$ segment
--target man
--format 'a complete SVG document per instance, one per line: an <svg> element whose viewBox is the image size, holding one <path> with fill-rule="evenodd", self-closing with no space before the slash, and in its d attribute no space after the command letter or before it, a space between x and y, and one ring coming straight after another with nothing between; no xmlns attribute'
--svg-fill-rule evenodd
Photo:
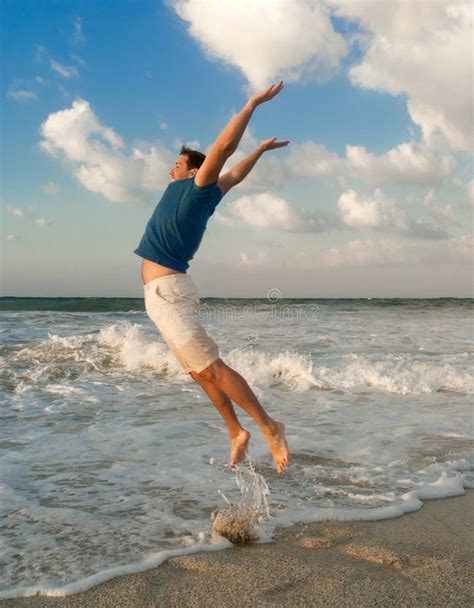
<svg viewBox="0 0 474 608"><path fill-rule="evenodd" d="M250 436L249 432L242 427L232 406L232 400L246 411L258 424L269 446L278 472L282 472L289 460L289 453L284 424L273 419L266 413L244 378L222 361L216 344L207 334L198 317L199 296L193 281L186 272L189 263L199 246L208 220L223 196L234 186L244 179L264 152L288 145L289 141L278 141L274 138L262 142L257 149L221 176L221 171L228 158L235 152L252 115L258 106L273 99L283 89L283 81L260 93L252 96L240 112L233 117L214 142L207 156L184 147L170 172L172 180L163 195L147 225L145 233L135 253L143 258L142 267L146 310L182 366L204 390L226 423L231 441L231 463L235 464L245 456Z"/></svg>

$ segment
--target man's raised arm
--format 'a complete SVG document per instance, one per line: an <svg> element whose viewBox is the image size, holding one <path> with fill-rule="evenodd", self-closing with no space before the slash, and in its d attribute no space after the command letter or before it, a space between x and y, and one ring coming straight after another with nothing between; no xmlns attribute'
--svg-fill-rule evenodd
<svg viewBox="0 0 474 608"><path fill-rule="evenodd" d="M263 153L267 151L287 146L290 140L281 141L277 141L276 136L260 143L258 147L254 151L232 167L229 171L224 174L218 179L218 184L224 195L234 186L242 181L247 176Z"/></svg>
<svg viewBox="0 0 474 608"><path fill-rule="evenodd" d="M271 100L283 89L283 81L280 81L277 85L273 85L261 93L252 96L240 112L234 116L222 131L212 146L206 157L205 161L199 169L195 177L195 184L198 186L204 186L213 182L217 181L221 170L226 161L236 150L255 108L261 104Z"/></svg>

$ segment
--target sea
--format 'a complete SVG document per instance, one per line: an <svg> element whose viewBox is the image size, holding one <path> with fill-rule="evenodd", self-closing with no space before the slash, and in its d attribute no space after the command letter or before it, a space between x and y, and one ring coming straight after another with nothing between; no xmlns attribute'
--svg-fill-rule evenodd
<svg viewBox="0 0 474 608"><path fill-rule="evenodd" d="M275 471L268 448L256 424L236 405L241 424L251 432L249 459L232 468L229 464L229 439L224 423L200 387L179 366L144 311L143 298L0 298L0 598L42 594L61 596L82 591L118 575L153 568L172 555L232 548L230 541L213 533L213 515L225 506L248 503L258 509L258 542L271 542L275 535L302 522L387 519L420 509L425 500L461 495L474 486L473 439L473 405L474 299L283 299L271 293L267 299L202 299L200 312L203 324L219 346L223 360L246 379L269 414L286 425L291 461L282 475Z"/></svg>

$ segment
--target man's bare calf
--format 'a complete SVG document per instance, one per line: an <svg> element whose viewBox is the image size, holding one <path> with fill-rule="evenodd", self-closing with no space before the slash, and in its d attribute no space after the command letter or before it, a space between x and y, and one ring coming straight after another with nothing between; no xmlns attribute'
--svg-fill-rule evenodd
<svg viewBox="0 0 474 608"><path fill-rule="evenodd" d="M289 460L289 451L286 439L284 424L273 419L267 414L244 378L220 359L219 359L200 373L191 372L191 376L202 386L224 418L229 430L230 437L238 438L236 451L244 455L250 435L245 435L241 432L248 433L240 425L233 409L231 400L235 402L251 416L259 426L269 446L278 472L282 472Z"/></svg>
<svg viewBox="0 0 474 608"><path fill-rule="evenodd" d="M193 379L201 386L223 418L226 424L229 434L231 442L231 453L230 460L231 464L235 464L245 458L250 437L250 433L242 427L238 419L230 399L213 383L203 378L195 372L189 372Z"/></svg>

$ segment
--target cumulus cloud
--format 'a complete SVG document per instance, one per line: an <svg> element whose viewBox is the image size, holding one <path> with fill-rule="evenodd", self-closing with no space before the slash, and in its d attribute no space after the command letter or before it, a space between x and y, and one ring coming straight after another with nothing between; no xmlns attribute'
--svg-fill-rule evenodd
<svg viewBox="0 0 474 608"><path fill-rule="evenodd" d="M347 54L347 45L343 37L333 29L328 8L324 3L313 0L253 0L247 3L236 0L205 0L170 0L171 5L179 16L189 24L188 32L199 43L205 54L212 58L240 69L252 89L261 88L282 77L287 81L310 80L325 82L338 70L341 60Z"/></svg>
<svg viewBox="0 0 474 608"><path fill-rule="evenodd" d="M308 141L301 144L292 145L290 154L286 157L286 163L289 167L294 175L308 177L323 177L340 175L346 173L348 168L346 160L327 150L324 146L311 141Z"/></svg>
<svg viewBox="0 0 474 608"><path fill-rule="evenodd" d="M349 71L350 80L355 85L363 88L407 96L407 109L413 121L421 127L424 141L434 147L445 145L455 150L474 151L472 111L473 103L472 70L472 45L473 15L472 6L467 2L409 2L402 0L393 0L389 2L326 0L338 17L358 22L366 33L362 43L363 56L359 64L353 66Z"/></svg>
<svg viewBox="0 0 474 608"><path fill-rule="evenodd" d="M197 150L201 150L201 144L199 140L183 140L178 137L175 137L172 143L173 148L177 151L180 149L182 145L184 145L189 148Z"/></svg>
<svg viewBox="0 0 474 608"><path fill-rule="evenodd" d="M407 216L406 212L398 207L395 200L386 197L382 190L376 189L372 197L363 197L353 190L346 191L338 198L338 205L343 223L351 229L372 229L401 234L405 236L412 236L421 238L436 239L447 238L449 234L442 227L428 223L420 219L411 219Z"/></svg>
<svg viewBox="0 0 474 608"><path fill-rule="evenodd" d="M414 263L415 259L406 243L386 239L382 241L360 240L352 240L347 245L340 247L332 247L322 253L318 259L317 265L332 267L355 267L376 266L397 265L403 263L410 262Z"/></svg>
<svg viewBox="0 0 474 608"><path fill-rule="evenodd" d="M293 144L290 154L286 158L285 163L293 175L307 177L334 177L344 182L348 179L356 179L371 187L386 185L433 185L441 182L446 177L452 174L456 165L454 158L447 154L437 154L423 145L412 142L401 143L383 154L378 156L371 153L363 146L346 145L346 157L341 157L330 151L324 146L311 141L300 144Z"/></svg>
<svg viewBox="0 0 474 608"><path fill-rule="evenodd" d="M436 219L443 222L448 222L457 226L461 226L461 223L455 218L455 207L453 203L444 203L438 199L433 189L430 189L423 199L423 204L428 210L431 215Z"/></svg>
<svg viewBox="0 0 474 608"><path fill-rule="evenodd" d="M388 197L380 189L376 189L371 197L362 195L353 190L348 190L342 193L337 202L341 216L325 211L312 212L293 206L284 199L267 192L243 196L230 203L220 212L216 212L215 218L218 223L229 226L240 226L263 230L274 230L280 232L309 233L319 233L331 230L363 230L367 229L424 239L447 239L450 235L442 226L419 219L411 219L404 210L399 208L395 200Z"/></svg>
<svg viewBox="0 0 474 608"><path fill-rule="evenodd" d="M298 209L290 205L286 200L268 193L261 193L253 195L244 196L227 205L224 213L215 213L215 220L226 225L239 225L259 229L268 229L286 232L313 233L322 231L336 224L336 220L328 213L313 214L303 209Z"/></svg>
<svg viewBox="0 0 474 608"><path fill-rule="evenodd" d="M450 155L442 155L438 156L423 146L410 141L398 145L382 155L376 156L361 146L346 146L346 155L351 173L367 184L373 186L385 184L434 184L442 181L444 177L451 175L456 165L455 160Z"/></svg>
<svg viewBox="0 0 474 608"><path fill-rule="evenodd" d="M374 228L393 227L402 231L406 230L407 224L405 213L397 207L395 201L388 199L379 188L374 193L373 198L362 198L358 193L353 190L349 190L341 195L338 201L338 206L341 212L343 222L347 226L353 228Z"/></svg>
<svg viewBox="0 0 474 608"><path fill-rule="evenodd" d="M354 240L343 246L330 248L322 252L312 264L316 267L322 266L331 267L370 267L393 266L420 264L429 265L452 264L472 264L473 244L472 235L461 235L445 240L441 244L408 242L392 239L384 239L379 241L369 240Z"/></svg>
<svg viewBox="0 0 474 608"><path fill-rule="evenodd" d="M284 160L284 151L283 149L268 152L261 156L257 163L244 180L235 187L237 191L265 191L285 185L291 176L291 173ZM250 124L245 131L237 150L228 160L222 169L222 173L229 171L233 166L237 164L246 156L255 150L259 143L255 135L253 128Z"/></svg>
<svg viewBox="0 0 474 608"><path fill-rule="evenodd" d="M361 61L349 69L350 80L355 86L396 95L406 95L407 109L412 119L422 130L424 142L431 147L449 147L455 150L474 151L473 123L472 50L473 12L469 2L411 2L400 0L388 2L333 0L255 0L250 3L237 0L168 0L176 13L189 24L189 33L200 45L206 55L223 63L237 68L243 73L252 88L260 88L282 77L289 82L311 79L323 82L340 69L341 58L347 54L348 44L359 44ZM332 26L331 15L359 26L359 32L347 34L347 42ZM245 36L234 35L236 31L245 31Z"/></svg>
<svg viewBox="0 0 474 608"><path fill-rule="evenodd" d="M43 138L39 145L42 149L65 163L72 171L77 180L86 188L103 196L112 202L127 202L146 203L152 200L150 191L163 190L169 182L168 170L173 158L169 152L146 142L132 149L132 153L127 155L123 151L125 146L120 136L112 129L101 124L87 101L77 98L70 108L50 114L41 126L40 133Z"/></svg>

